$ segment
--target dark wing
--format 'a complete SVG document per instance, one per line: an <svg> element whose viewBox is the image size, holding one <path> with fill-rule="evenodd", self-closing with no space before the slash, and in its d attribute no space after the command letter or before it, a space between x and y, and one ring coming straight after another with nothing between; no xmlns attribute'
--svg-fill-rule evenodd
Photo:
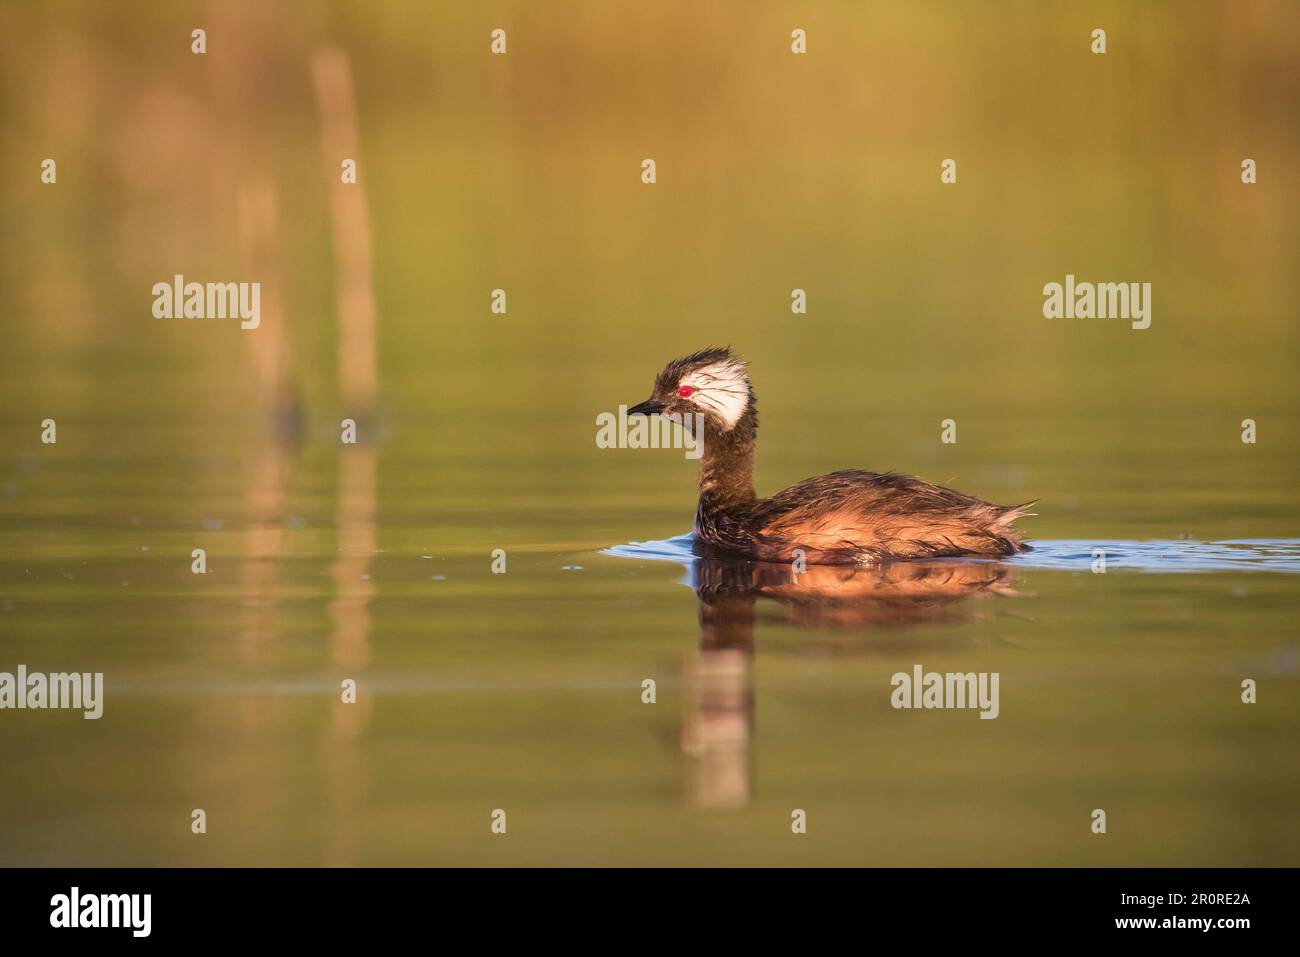
<svg viewBox="0 0 1300 957"><path fill-rule="evenodd" d="M850 470L805 480L759 503L753 517L757 549L785 561L785 552L802 547L813 562L847 551L857 553L857 559L921 558L963 555L1009 555L1024 548L1018 533L1009 525L1029 506L1004 507L943 487L901 475Z"/></svg>

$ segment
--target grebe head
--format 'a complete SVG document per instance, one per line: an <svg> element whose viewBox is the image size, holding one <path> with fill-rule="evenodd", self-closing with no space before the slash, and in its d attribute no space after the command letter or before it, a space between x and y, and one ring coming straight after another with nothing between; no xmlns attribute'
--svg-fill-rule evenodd
<svg viewBox="0 0 1300 957"><path fill-rule="evenodd" d="M709 349L669 362L656 378L651 398L627 410L629 415L674 414L685 418L701 412L707 427L722 432L731 432L754 408L754 397L744 362L727 347Z"/></svg>

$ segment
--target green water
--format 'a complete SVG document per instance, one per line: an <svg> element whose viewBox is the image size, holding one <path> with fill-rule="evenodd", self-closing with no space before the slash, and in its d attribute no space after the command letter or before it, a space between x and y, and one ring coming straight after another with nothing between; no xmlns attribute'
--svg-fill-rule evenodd
<svg viewBox="0 0 1300 957"><path fill-rule="evenodd" d="M665 360L725 341L750 360L761 414L759 493L838 467L903 470L998 502L1041 501L1025 531L1039 542L1293 540L1300 536L1300 339L1297 335L1297 11L1288 5L1146 5L1105 7L1111 52L1087 53L1088 18L1011 3L996 25L965 4L828 5L804 16L811 53L789 54L790 15L774 7L674 4L619 15L591 2L564 13L505 4L512 52L490 60L487 17L450 4L288 7L143 5L127 19L79 3L0 11L3 98L0 359L0 670L104 672L105 714L0 710L0 864L1300 864L1298 575L1245 564L1239 570L1010 566L996 589L793 603L752 589L705 606L678 564L601 552L690 530L694 466L677 450L597 449L595 415L642 400ZM378 412L357 446L339 443L338 322L327 180L307 60L322 43L338 43L352 58L378 320ZM274 279L281 309L260 327L152 318L150 286L179 272L200 280ZM1041 288L1065 277L1153 283L1153 325L1043 318ZM1000 715L892 709L890 678L913 668L1001 674ZM296 444L278 443L266 423L256 344L278 328L306 427ZM241 245L237 192L252 179L273 185L279 217L273 269L254 275ZM205 60L188 52L199 10L213 38ZM42 157L59 157L58 185L39 183ZM1242 156L1260 161L1259 184L1239 183ZM958 184L939 185L939 160L958 159ZM790 314L791 289L808 290L808 315ZM659 182L638 182L645 156L657 158ZM496 287L509 291L507 316L488 311ZM208 573L191 574L192 549L206 549ZM340 703L345 678L358 681L358 703ZM1243 679L1258 682L1258 703L1240 702ZM1094 808L1107 811L1107 834L1090 833ZM57 420L57 444L41 443L43 419ZM792 810L807 812L807 834L791 834Z"/></svg>

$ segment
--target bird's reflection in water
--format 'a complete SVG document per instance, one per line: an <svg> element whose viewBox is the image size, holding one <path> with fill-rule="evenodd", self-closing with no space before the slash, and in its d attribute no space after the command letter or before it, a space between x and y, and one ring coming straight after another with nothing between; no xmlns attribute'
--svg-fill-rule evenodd
<svg viewBox="0 0 1300 957"><path fill-rule="evenodd" d="M1014 570L1009 566L988 562L941 561L892 563L878 566L811 566L797 574L791 565L731 559L697 558L691 570L699 604L699 645L697 655L688 663L686 678L687 714L682 733L682 747L688 759L687 781L688 801L700 807L742 806L750 799L750 739L755 719L755 695L752 678L755 626L762 597L775 603L777 622L824 629L868 629L867 633L846 634L851 650L881 650L881 630L907 625L970 620L970 606L960 607L969 599L997 594L1013 595Z"/></svg>

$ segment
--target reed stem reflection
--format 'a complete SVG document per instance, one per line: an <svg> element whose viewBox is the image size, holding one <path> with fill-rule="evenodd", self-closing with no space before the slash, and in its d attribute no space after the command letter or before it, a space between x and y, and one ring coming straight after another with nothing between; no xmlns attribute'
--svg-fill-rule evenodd
<svg viewBox="0 0 1300 957"><path fill-rule="evenodd" d="M799 573L790 564L701 557L692 566L693 583L699 602L699 641L697 654L685 667L687 711L680 741L687 760L687 802L698 807L734 807L748 804L752 788L750 745L755 726L756 698L752 669L761 598L773 602L779 613L775 622L827 629L869 629L843 647L866 654L881 650L879 631L924 623L959 622L969 618L959 606L973 598L1013 594L1014 568L996 563L959 561L901 562L869 566L811 566Z"/></svg>

